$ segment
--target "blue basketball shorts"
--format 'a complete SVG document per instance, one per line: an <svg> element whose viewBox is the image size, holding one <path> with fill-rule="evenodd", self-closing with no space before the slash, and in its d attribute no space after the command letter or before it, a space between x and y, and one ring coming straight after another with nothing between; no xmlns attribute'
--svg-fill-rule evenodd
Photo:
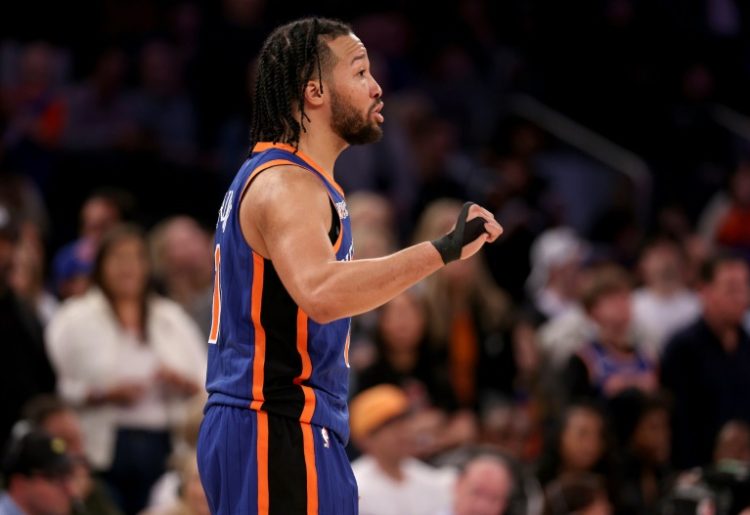
<svg viewBox="0 0 750 515"><path fill-rule="evenodd" d="M265 412L220 405L213 405L208 408L201 426L198 444L198 463L201 480L213 515L358 515L358 497L356 481L341 441L325 428Z"/></svg>

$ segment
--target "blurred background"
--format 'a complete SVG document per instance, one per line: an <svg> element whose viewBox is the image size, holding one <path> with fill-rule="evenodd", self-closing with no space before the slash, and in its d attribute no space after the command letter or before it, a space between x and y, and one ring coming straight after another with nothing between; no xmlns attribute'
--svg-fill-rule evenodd
<svg viewBox="0 0 750 515"><path fill-rule="evenodd" d="M3 350L0 442L25 442L18 421L51 432L46 416L62 413L77 476L59 502L81 513L197 513L201 493L191 452L200 410L213 281L212 236L221 198L247 153L255 59L265 37L277 24L311 14L348 21L367 47L373 74L384 90L384 139L375 145L347 149L336 164L336 180L346 189L357 258L375 257L447 232L464 200L482 203L506 228L502 239L471 260L453 264L373 313L355 318L352 336L352 394L405 395L409 416L366 417L350 448L363 499L379 499L362 513L572 513L704 513L735 514L750 506L750 315L750 95L750 7L739 0L591 0L574 3L545 0L450 0L435 6L385 1L370 6L355 2L119 0L83 0L71 3L17 2L0 7L0 336ZM14 463L4 467L6 489L16 500L41 496ZM473 509L471 481L487 480L496 505ZM405 488L431 476L436 492ZM387 490L394 473L402 479L402 496ZM83 504L98 491L104 505ZM399 393L377 389L391 383Z"/></svg>

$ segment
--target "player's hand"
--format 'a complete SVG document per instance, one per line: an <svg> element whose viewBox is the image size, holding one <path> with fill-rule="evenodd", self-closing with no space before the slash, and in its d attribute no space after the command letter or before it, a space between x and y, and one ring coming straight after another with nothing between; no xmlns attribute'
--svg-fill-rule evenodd
<svg viewBox="0 0 750 515"><path fill-rule="evenodd" d="M502 234L503 230L502 226L498 223L491 212L484 208L476 204L472 204L468 211L467 224L469 226L474 225L469 223L472 219L479 218L484 219L483 232L477 238L462 247L460 259L466 259L478 252L485 243L493 243Z"/></svg>

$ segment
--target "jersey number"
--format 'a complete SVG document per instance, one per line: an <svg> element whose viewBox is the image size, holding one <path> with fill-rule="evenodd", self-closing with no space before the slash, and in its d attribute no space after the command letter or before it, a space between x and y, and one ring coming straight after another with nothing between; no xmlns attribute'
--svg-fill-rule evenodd
<svg viewBox="0 0 750 515"><path fill-rule="evenodd" d="M214 258L215 264L215 276L212 306L212 320L208 344L216 344L218 339L221 310L221 290L220 271L221 255L220 244L217 244L215 248Z"/></svg>

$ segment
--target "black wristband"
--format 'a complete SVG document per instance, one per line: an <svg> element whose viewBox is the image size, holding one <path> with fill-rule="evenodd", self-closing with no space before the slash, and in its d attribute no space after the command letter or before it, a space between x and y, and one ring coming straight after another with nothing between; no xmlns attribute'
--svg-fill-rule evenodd
<svg viewBox="0 0 750 515"><path fill-rule="evenodd" d="M477 217L467 222L466 218L472 203L467 201L463 206L457 220L455 229L441 238L431 241L439 253L445 265L460 258L462 248L467 244L472 242L485 232L484 226L487 221L481 217Z"/></svg>

